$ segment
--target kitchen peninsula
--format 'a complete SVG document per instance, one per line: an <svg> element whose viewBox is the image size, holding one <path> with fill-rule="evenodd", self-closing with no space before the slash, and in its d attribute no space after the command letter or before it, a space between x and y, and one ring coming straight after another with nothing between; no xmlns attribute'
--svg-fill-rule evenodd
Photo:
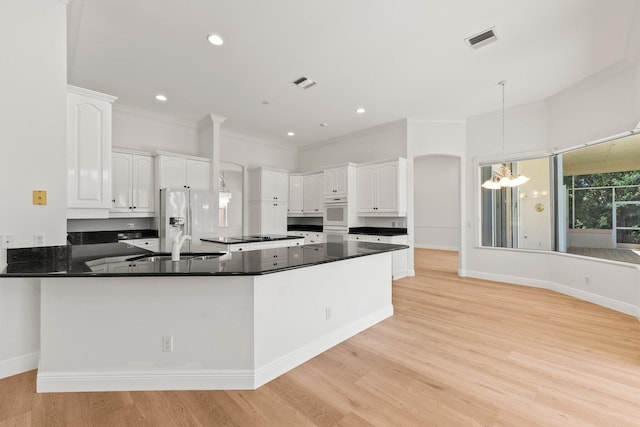
<svg viewBox="0 0 640 427"><path fill-rule="evenodd" d="M393 314L391 295L391 258L394 251L407 248L401 245L346 241L342 242L207 255L183 254L182 261L172 262L158 254L138 253L114 261L131 263L128 270L119 272L95 272L88 265L99 260L68 260L67 269L48 273L19 273L31 269L15 267L6 271L1 277L41 276L41 350L37 384L38 392L130 390L233 389L254 389Z"/></svg>

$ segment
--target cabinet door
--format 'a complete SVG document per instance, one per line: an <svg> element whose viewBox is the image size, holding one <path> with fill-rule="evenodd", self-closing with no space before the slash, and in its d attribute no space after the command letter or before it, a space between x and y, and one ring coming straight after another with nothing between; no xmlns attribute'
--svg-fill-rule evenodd
<svg viewBox="0 0 640 427"><path fill-rule="evenodd" d="M396 162L377 165L378 174L377 179L377 200L376 211L381 212L393 212L398 210L398 182L397 178L398 174L398 167Z"/></svg>
<svg viewBox="0 0 640 427"><path fill-rule="evenodd" d="M150 156L132 155L132 192L134 212L154 212L155 191L154 168L153 158Z"/></svg>
<svg viewBox="0 0 640 427"><path fill-rule="evenodd" d="M370 166L362 166L357 169L357 211L360 213L375 212L376 196L376 188L377 172L375 164Z"/></svg>
<svg viewBox="0 0 640 427"><path fill-rule="evenodd" d="M186 185L187 167L187 163L185 158L170 156L159 156L159 189L168 188L182 188Z"/></svg>
<svg viewBox="0 0 640 427"><path fill-rule="evenodd" d="M131 192L132 178L132 157L130 154L118 153L112 153L112 203L110 211L115 212L129 212L133 205Z"/></svg>
<svg viewBox="0 0 640 427"><path fill-rule="evenodd" d="M299 175L289 176L289 184L288 207L288 212L291 214L298 214L303 212L304 187L305 177Z"/></svg>
<svg viewBox="0 0 640 427"><path fill-rule="evenodd" d="M186 159L186 184L190 189L209 190L210 188L210 162L191 159Z"/></svg>
<svg viewBox="0 0 640 427"><path fill-rule="evenodd" d="M340 168L335 170L335 179L334 186L336 190L336 193L341 194L347 194L348 190L348 173L347 168Z"/></svg>
<svg viewBox="0 0 640 427"><path fill-rule="evenodd" d="M287 235L287 203L279 201L275 205L274 209L274 213L273 232L268 234Z"/></svg>
<svg viewBox="0 0 640 427"><path fill-rule="evenodd" d="M284 172L273 172L273 189L274 195L276 200L282 201L286 201L288 198L288 174Z"/></svg>
<svg viewBox="0 0 640 427"><path fill-rule="evenodd" d="M336 177L336 170L334 169L329 169L324 171L324 191L325 195L334 195L336 192L334 184Z"/></svg>
<svg viewBox="0 0 640 427"><path fill-rule="evenodd" d="M316 196L318 189L317 187L318 183L314 175L308 175L304 177L304 186L303 205L303 209L305 213L315 213L316 207L317 209Z"/></svg>
<svg viewBox="0 0 640 427"><path fill-rule="evenodd" d="M76 94L70 93L67 97L67 166L68 170L67 185L67 207L72 208L82 208L105 209L105 214L112 204L111 189L111 102L97 100Z"/></svg>

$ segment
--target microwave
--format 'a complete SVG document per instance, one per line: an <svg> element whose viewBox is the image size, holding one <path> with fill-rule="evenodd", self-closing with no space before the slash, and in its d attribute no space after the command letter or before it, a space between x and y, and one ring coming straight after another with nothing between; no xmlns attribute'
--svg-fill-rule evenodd
<svg viewBox="0 0 640 427"><path fill-rule="evenodd" d="M348 205L346 197L329 197L325 199L323 214L323 227L348 227Z"/></svg>

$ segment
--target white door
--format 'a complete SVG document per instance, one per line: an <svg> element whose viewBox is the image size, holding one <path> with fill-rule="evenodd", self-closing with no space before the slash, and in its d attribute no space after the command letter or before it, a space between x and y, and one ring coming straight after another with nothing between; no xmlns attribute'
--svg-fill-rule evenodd
<svg viewBox="0 0 640 427"><path fill-rule="evenodd" d="M357 169L357 212L375 212L374 208L376 203L375 184L377 176L376 165L371 166L362 166Z"/></svg>
<svg viewBox="0 0 640 427"><path fill-rule="evenodd" d="M130 211L133 205L131 198L131 186L132 178L131 174L132 166L132 157L130 154L118 153L112 153L112 205L110 211L115 212L126 212Z"/></svg>
<svg viewBox="0 0 640 427"><path fill-rule="evenodd" d="M348 172L346 167L344 168L340 168L335 170L335 180L334 184L336 191L336 193L341 194L346 194L348 191Z"/></svg>
<svg viewBox="0 0 640 427"><path fill-rule="evenodd" d="M336 179L336 169L329 169L324 171L324 191L325 195L333 195L336 193L334 184Z"/></svg>
<svg viewBox="0 0 640 427"><path fill-rule="evenodd" d="M393 212L398 210L397 199L398 201L398 184L397 180L398 170L396 162L378 165L377 170L377 197L376 212Z"/></svg>
<svg viewBox="0 0 640 427"><path fill-rule="evenodd" d="M68 177L67 206L71 208L101 208L108 209L112 206L111 187L111 103L97 100L75 94L67 94L67 159Z"/></svg>
<svg viewBox="0 0 640 427"><path fill-rule="evenodd" d="M155 190L154 167L153 157L148 156L132 155L132 172L133 176L132 183L133 202L134 212L154 212Z"/></svg>
<svg viewBox="0 0 640 427"><path fill-rule="evenodd" d="M289 176L289 181L288 212L293 214L295 213L299 214L299 213L303 212L303 203L305 190L304 189L304 181L305 183L307 178L299 175Z"/></svg>

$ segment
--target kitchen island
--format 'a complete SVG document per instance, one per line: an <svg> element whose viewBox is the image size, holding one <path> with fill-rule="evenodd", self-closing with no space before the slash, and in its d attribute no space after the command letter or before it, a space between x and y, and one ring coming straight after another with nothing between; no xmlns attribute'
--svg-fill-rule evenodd
<svg viewBox="0 0 640 427"><path fill-rule="evenodd" d="M59 271L52 274L6 273L2 277L32 275L41 276L41 352L37 383L38 392L131 390L254 389L393 314L391 298L391 254L407 246L356 242L342 242L202 256L186 256L178 263L162 259L146 262L134 258L127 272L96 272L75 262L68 272Z"/></svg>

